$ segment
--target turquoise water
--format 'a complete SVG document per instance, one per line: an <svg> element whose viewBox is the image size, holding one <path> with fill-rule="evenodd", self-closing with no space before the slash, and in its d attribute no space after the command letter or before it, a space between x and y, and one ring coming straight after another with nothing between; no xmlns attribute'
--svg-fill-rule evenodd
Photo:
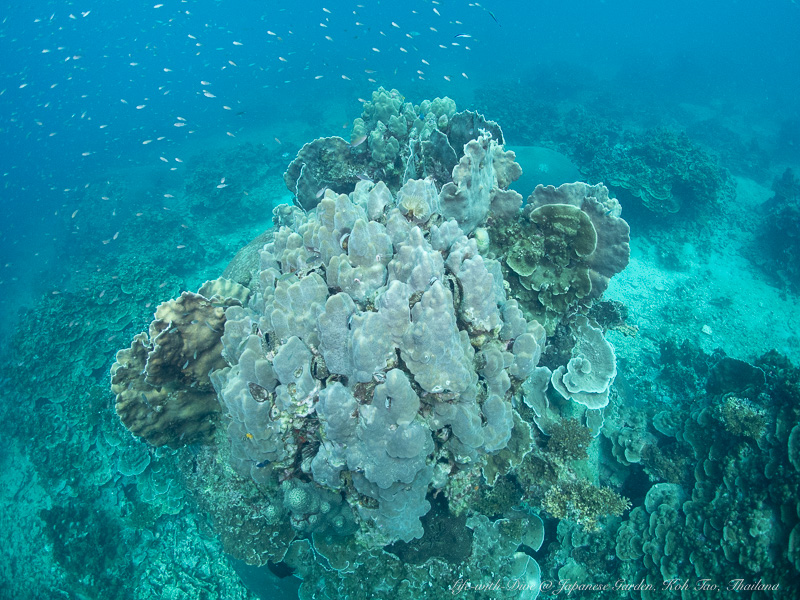
<svg viewBox="0 0 800 600"><path fill-rule="evenodd" d="M543 597L622 598L794 598L800 576L800 371L800 162L800 7L795 3L629 3L311 2L299 5L230 1L154 2L144 5L116 2L7 7L0 22L3 224L0 234L1 463L0 598L526 598ZM300 234L316 227L326 209L338 215L334 251L306 238L298 255L285 255L274 222ZM162 360L153 341L162 326L184 341L157 372L116 351L139 345ZM607 185L609 200L593 213L586 198L604 197L601 187L580 188L577 206L533 194L535 187L576 182ZM219 310L216 316L170 301L222 276L244 287L199 297ZM409 328L384 316L391 281L408 285ZM447 195L446 184L477 190L484 174L485 194L514 189L525 208L502 209L476 191ZM249 342L262 370L299 369L303 376L248 375L241 349ZM354 408L352 440L342 442L334 425L337 406ZM433 239L451 216L459 221L464 243ZM390 202L370 210L366 196L383 180ZM507 180L500 143L512 152L523 173ZM332 155L309 155L303 145L333 135L344 140L321 143ZM402 397L409 406L406 420L380 416ZM298 280L306 287L286 304L277 290ZM352 214L374 224L368 236L355 230ZM127 369L113 385L108 384L115 359ZM483 144L488 160L463 146L470 139ZM346 256L336 275L325 252ZM255 416L254 402L272 406L271 416ZM474 110L495 124L455 115ZM452 168L467 159L469 180ZM375 260L356 254L366 243ZM427 187L403 187L427 176Z"/></svg>

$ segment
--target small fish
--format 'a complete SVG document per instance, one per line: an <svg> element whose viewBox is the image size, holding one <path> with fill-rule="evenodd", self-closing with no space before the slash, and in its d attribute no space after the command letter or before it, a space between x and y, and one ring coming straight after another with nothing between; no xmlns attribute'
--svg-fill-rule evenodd
<svg viewBox="0 0 800 600"><path fill-rule="evenodd" d="M351 140L351 147L355 147L354 148L359 146L367 139L367 135L361 135Z"/></svg>
<svg viewBox="0 0 800 600"><path fill-rule="evenodd" d="M455 38L469 38L473 37L469 34L467 34L461 33L463 34L458 34L453 37Z"/></svg>

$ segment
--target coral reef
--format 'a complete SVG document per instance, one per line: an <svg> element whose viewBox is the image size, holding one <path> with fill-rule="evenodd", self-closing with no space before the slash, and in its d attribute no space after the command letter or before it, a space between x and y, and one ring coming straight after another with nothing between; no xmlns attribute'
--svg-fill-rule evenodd
<svg viewBox="0 0 800 600"><path fill-rule="evenodd" d="M715 152L723 150L728 165L738 163L737 167L761 176L767 172L768 156L755 142L745 143L737 134L713 121L695 128L692 139L683 131L677 131L669 127L658 127L644 130L620 128L620 105L616 102L603 108L597 101L597 82L587 87L584 103L576 106L571 102L561 110L549 103L531 102L518 84L499 94L497 84L478 91L479 104L485 113L499 119L507 126L513 126L526 144L544 146L564 153L574 161L589 183L604 182L631 207L641 206L650 214L665 215L678 212L706 212L714 209L717 203L733 200L735 193L732 175L722 165ZM733 151L720 142L723 135L728 137ZM711 153L697 142L708 142L705 146L714 146L715 154ZM652 107L635 107L635 112Z"/></svg>
<svg viewBox="0 0 800 600"><path fill-rule="evenodd" d="M763 224L760 228L757 243L750 252L752 260L764 269L768 276L783 288L796 293L800 290L800 226L800 181L791 169L787 169L780 178L776 178L772 187L775 194L766 204Z"/></svg>
<svg viewBox="0 0 800 600"><path fill-rule="evenodd" d="M635 507L617 531L616 554L624 563L624 573L644 574L648 583L690 577L709 577L721 581L752 577L784 587L796 573L797 539L792 534L798 523L797 487L800 482L800 474L793 462L793 426L800 414L797 370L776 353L769 353L747 369L763 375L759 385L741 384L741 376L728 380L728 386L735 386L742 398L730 394L712 394L685 408L674 407L654 416L653 423L658 432L689 446L700 468L687 472L677 482L652 484L642 506ZM776 589L762 597L782 597L783 589Z"/></svg>
<svg viewBox="0 0 800 600"><path fill-rule="evenodd" d="M583 170L592 178L604 175L609 185L624 189L632 196L639 199L646 208L655 213L673 213L682 210L707 208L733 195L733 188L730 174L720 168L713 157L693 143L684 132L677 133L665 128L657 128L638 137L628 133L621 142L604 154L597 154L591 164Z"/></svg>
<svg viewBox="0 0 800 600"><path fill-rule="evenodd" d="M325 137L303 146L283 177L296 202L273 209L274 229L241 250L222 278L159 306L149 329L118 354L111 381L122 423L153 446L203 443L180 473L199 506L211 516L224 548L251 565L286 563L302 576L301 598L333 586L357 595L367 576L380 570L387 590L418 597L444 558L475 585L490 577L524 586L521 598L538 596L539 566L519 545L538 550L545 534L540 511L593 528L602 514L621 512L624 500L609 488L581 487L589 464L591 440L598 432L616 370L614 351L585 312L628 261L628 227L605 187L574 183L557 189L537 187L523 210L521 195L507 188L521 173L499 127L476 113L459 111L448 97L411 105L395 90L378 89L354 123L351 141ZM122 469L141 480L141 496L164 513L181 506L184 499L162 480L160 466L135 453L120 460ZM537 317L566 331L551 358L555 372L539 366L548 332ZM521 401L527 389L536 389L548 418L545 427ZM526 462L536 456L551 474L541 479ZM578 504L574 494L591 490L593 499ZM409 560L394 563L385 549Z"/></svg>

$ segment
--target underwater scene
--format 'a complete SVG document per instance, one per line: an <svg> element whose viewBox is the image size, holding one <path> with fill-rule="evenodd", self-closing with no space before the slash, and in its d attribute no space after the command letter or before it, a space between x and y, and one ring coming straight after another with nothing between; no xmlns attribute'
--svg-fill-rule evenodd
<svg viewBox="0 0 800 600"><path fill-rule="evenodd" d="M728 599L800 599L800 4L792 0L713 2L378 0L310 0L302 4L246 0L50 1L5 6L0 18L0 145L3 222L0 231L0 600L112 599L149 600Z"/></svg>

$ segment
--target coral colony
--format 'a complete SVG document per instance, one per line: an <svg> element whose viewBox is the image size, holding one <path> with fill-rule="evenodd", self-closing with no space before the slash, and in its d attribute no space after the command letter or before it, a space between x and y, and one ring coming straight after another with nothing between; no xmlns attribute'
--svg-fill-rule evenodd
<svg viewBox="0 0 800 600"><path fill-rule="evenodd" d="M111 376L117 411L126 428L153 446L194 446L195 464L183 482L210 514L225 551L253 565L285 563L302 579L300 597L368 597L377 585L397 598L448 598L460 580L459 597L481 598L488 586L500 581L511 597L536 598L541 570L533 556L546 536L540 513L574 522L573 539L596 530L600 521L624 513L631 504L613 488L597 486L598 453L594 441L609 416L609 392L617 374L615 350L605 338L600 299L611 278L626 267L629 257L629 228L605 186L574 183L533 189L526 199L508 187L522 172L498 125L443 98L412 106L397 91L380 88L354 123L350 142L333 136L303 146L283 177L296 203L275 207L272 233L242 250L222 277L160 305L149 328L118 354ZM732 431L758 439L773 418L740 395L679 423L667 412L655 419L658 431L705 456L705 472L691 498L678 483L658 483L618 530L616 553L629 569L626 581L654 580L681 573L676 560L702 560L703 551L675 537L674 532L711 519L706 536L718 531L705 502L734 502L715 493L720 467L713 441L701 437L704 420L725 419ZM618 426L609 449L623 465L641 462L647 445L633 428ZM726 556L759 549L735 521L724 526ZM684 517L675 512L679 505L696 507ZM792 434L795 462L800 435Z"/></svg>

